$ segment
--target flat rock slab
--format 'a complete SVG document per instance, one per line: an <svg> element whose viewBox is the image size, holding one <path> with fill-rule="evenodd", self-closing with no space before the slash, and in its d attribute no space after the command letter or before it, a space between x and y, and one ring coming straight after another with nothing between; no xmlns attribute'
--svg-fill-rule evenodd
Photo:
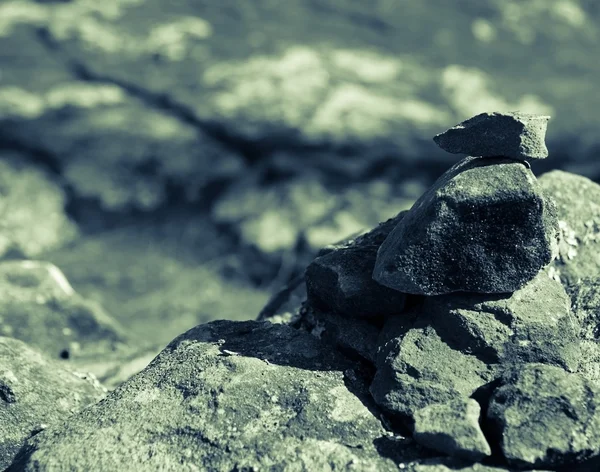
<svg viewBox="0 0 600 472"><path fill-rule="evenodd" d="M75 373L67 370L57 362L47 359L40 353L22 342L12 338L0 337L0 470L5 470L26 440L51 425L65 419L89 404L95 403L105 396L106 390L89 375Z"/></svg>
<svg viewBox="0 0 600 472"><path fill-rule="evenodd" d="M495 390L490 402L487 416L500 439L501 449L510 464L519 468L534 467L554 467L573 464L598 455L600 451L600 388L592 384L578 374L570 374L558 367L540 364L527 364L506 372L503 378L503 385Z"/></svg>
<svg viewBox="0 0 600 472"><path fill-rule="evenodd" d="M459 291L486 293L502 293L513 292L532 279L551 262L557 251L558 224L554 206L544 195L532 172L522 163L508 159L467 157L447 171L415 204L390 234L379 249L373 276L378 283L405 293L437 295Z"/></svg>
<svg viewBox="0 0 600 472"><path fill-rule="evenodd" d="M31 440L9 470L234 470L346 470L351 464L358 470L398 470L394 460L379 455L373 443L387 436L381 422L369 411L369 396L352 373L353 364L311 335L288 327L267 322L239 322L219 321L199 326L178 337L144 370L110 394L103 402L81 412L64 425L45 431Z"/></svg>
<svg viewBox="0 0 600 472"><path fill-rule="evenodd" d="M545 195L555 201L559 228L559 249L558 256L549 269L551 275L562 282L567 288L576 285L586 278L599 276L600 272L600 185L587 178L567 172L557 170L540 175L539 183Z"/></svg>
<svg viewBox="0 0 600 472"><path fill-rule="evenodd" d="M439 451L448 455L478 462L491 455L491 449L479 425L479 420L481 409L478 403L472 399L458 399L445 403L433 404L416 411L414 415L414 430L413 437L419 444Z"/></svg>
<svg viewBox="0 0 600 472"><path fill-rule="evenodd" d="M481 113L461 123L434 137L434 141L443 149L451 153L461 153L481 157L497 157L501 156L516 159L542 159L548 157L548 151L545 144L545 137L549 116L528 114L516 112L508 113Z"/></svg>

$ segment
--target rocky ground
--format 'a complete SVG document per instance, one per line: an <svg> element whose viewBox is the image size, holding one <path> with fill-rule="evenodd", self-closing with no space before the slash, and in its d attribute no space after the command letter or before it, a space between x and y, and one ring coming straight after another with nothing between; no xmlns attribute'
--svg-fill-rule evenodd
<svg viewBox="0 0 600 472"><path fill-rule="evenodd" d="M592 0L410 2L327 0L184 1L132 0L0 1L0 209L0 470L14 462L10 470L108 470L121 468L189 470L477 470L594 468L596 421L593 411L598 378L596 283L600 201L598 152L597 53L600 11ZM457 171L459 188L485 180L487 190L470 203L498 215L510 210L510 229L460 219L459 227L431 212L404 217L424 192L431 205L440 191L434 181L460 159L438 149L430 137L481 111L515 110L552 115L546 136L551 158L532 161L532 170L508 160L495 162L496 177L472 162ZM437 248L435 278L421 253L408 251L419 290L392 271L398 261L380 263L377 281L371 278L377 253L392 230L386 251L396 255L417 224ZM456 258L455 246L479 233L493 235L478 244L488 248L509 242L523 249L507 267L467 255ZM469 291L500 289L513 295L488 298L444 292L463 283L452 275L474 266L489 275L485 285L476 270L470 276ZM557 247L546 212L546 195L556 205ZM498 180L511 183L498 198ZM544 420L559 417L556 431ZM449 192L445 198L459 200L465 195ZM438 428L440 424L456 424L453 431ZM558 431L573 432L558 442Z"/></svg>

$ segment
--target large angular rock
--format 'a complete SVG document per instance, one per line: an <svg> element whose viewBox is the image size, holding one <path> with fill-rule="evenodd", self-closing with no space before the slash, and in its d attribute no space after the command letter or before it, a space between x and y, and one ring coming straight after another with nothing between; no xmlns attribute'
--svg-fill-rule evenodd
<svg viewBox="0 0 600 472"><path fill-rule="evenodd" d="M556 252L558 226L554 206L543 194L532 172L522 163L509 159L468 157L451 168L421 197L391 233L379 249L373 276L378 283L405 293L436 295L459 291L490 293L513 292L535 277L539 271L551 262Z"/></svg>
<svg viewBox="0 0 600 472"><path fill-rule="evenodd" d="M479 420L481 409L478 403L471 399L458 399L447 403L433 404L416 411L414 415L414 427L413 438L420 444L454 457L458 457L477 462L491 455L491 449L479 425Z"/></svg>
<svg viewBox="0 0 600 472"><path fill-rule="evenodd" d="M547 467L552 468L576 463L600 454L600 388L592 384L577 374L570 374L558 367L540 364L527 364L510 370L503 376L503 385L496 389L490 401L487 416L500 439L502 452L511 465L521 468L530 467Z"/></svg>
<svg viewBox="0 0 600 472"><path fill-rule="evenodd" d="M93 356L97 354L118 349L130 340L128 334L97 304L85 299L75 292L62 272L52 264L41 261L26 260L24 261L8 261L0 264L0 335L10 336L21 340L40 350L52 358L72 358L85 355Z"/></svg>
<svg viewBox="0 0 600 472"><path fill-rule="evenodd" d="M158 470L269 470L343 470L354 467L358 470L398 470L393 460L379 455L374 445L387 435L379 420L369 410L369 396L359 375L353 370L354 364L337 354L313 336L285 326L262 322L241 322L219 321L197 327L178 337L144 370L113 392L102 402L76 415L68 422L37 435L23 449L9 470Z"/></svg>
<svg viewBox="0 0 600 472"><path fill-rule="evenodd" d="M539 179L539 183L545 195L555 201L559 226L559 251L558 256L549 269L552 276L561 281L566 287L577 285L582 279L600 276L600 185L585 177L562 171L556 170L543 174Z"/></svg>
<svg viewBox="0 0 600 472"><path fill-rule="evenodd" d="M376 365L377 371L370 390L376 402L389 413L401 417L411 416L415 411L434 403L441 403L468 397L495 378L496 365L489 364L467 349L460 350L454 346L443 330L437 329L432 318L426 314L420 314L410 328L404 328L405 334L394 338L380 347Z"/></svg>
<svg viewBox="0 0 600 472"><path fill-rule="evenodd" d="M437 328L453 346L473 353L490 363L503 362L519 363L526 362L538 362L558 365L571 371L577 370L581 355L580 342L581 323L577 321L570 310L571 302L562 285L549 277L545 272L540 272L534 279L512 294L491 295L487 294L457 293L426 298L422 308L423 312L431 315Z"/></svg>
<svg viewBox="0 0 600 472"><path fill-rule="evenodd" d="M91 376L68 371L57 362L51 361L24 343L12 338L0 337L0 469L4 470L11 462L25 440L53 424L61 421L86 406L100 400L107 391Z"/></svg>
<svg viewBox="0 0 600 472"><path fill-rule="evenodd" d="M435 136L434 141L444 150L451 153L461 153L481 157L507 157L517 159L542 159L548 157L548 151L545 144L545 137L549 116L537 115L516 112L504 113L494 112L492 113L482 113L462 122L442 133Z"/></svg>

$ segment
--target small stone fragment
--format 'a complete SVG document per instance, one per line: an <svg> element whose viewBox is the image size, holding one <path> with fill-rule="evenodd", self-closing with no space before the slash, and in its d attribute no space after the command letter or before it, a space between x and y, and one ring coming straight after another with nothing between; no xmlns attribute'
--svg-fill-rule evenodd
<svg viewBox="0 0 600 472"><path fill-rule="evenodd" d="M452 153L461 153L481 157L506 157L516 159L542 159L548 157L548 151L545 144L545 137L549 116L522 113L518 112L502 113L495 112L491 113L482 113L462 122L442 133L435 136L433 141L446 151Z"/></svg>
<svg viewBox="0 0 600 472"><path fill-rule="evenodd" d="M491 426L500 439L500 446L510 465L518 468L535 467L544 467L553 468L577 463L598 455L600 451L600 387L596 386L577 374L571 374L558 367L540 364L526 364L514 368L505 373L502 386L496 389L490 401L487 417L491 422Z"/></svg>
<svg viewBox="0 0 600 472"><path fill-rule="evenodd" d="M413 414L414 422L414 430L413 437L417 443L448 455L474 461L480 461L491 454L491 449L479 425L479 417L482 409L475 400L467 398L461 398L445 403L432 404L417 411Z"/></svg>
<svg viewBox="0 0 600 472"><path fill-rule="evenodd" d="M379 283L404 293L437 295L459 291L486 293L507 293L517 290L533 278L552 261L557 251L558 224L553 203L545 198L532 172L521 163L510 159L468 157L451 168L418 200L385 240L378 252L373 278Z"/></svg>
<svg viewBox="0 0 600 472"><path fill-rule="evenodd" d="M309 302L349 317L374 317L400 313L404 307L405 295L375 282L372 277L379 246L403 217L406 212L402 212L396 217L381 224L373 230L344 245L338 247L316 258L307 268L305 276Z"/></svg>

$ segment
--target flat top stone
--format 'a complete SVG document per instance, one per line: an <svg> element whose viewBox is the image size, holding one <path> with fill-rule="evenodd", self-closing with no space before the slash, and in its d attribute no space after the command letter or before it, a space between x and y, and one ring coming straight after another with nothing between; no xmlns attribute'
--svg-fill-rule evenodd
<svg viewBox="0 0 600 472"><path fill-rule="evenodd" d="M548 122L551 116L512 112L506 113L492 112L490 113L482 113L462 122L433 138L436 144L446 151L452 153L462 153L480 157L496 157L500 156L518 159L543 159L549 155L544 141Z"/></svg>

